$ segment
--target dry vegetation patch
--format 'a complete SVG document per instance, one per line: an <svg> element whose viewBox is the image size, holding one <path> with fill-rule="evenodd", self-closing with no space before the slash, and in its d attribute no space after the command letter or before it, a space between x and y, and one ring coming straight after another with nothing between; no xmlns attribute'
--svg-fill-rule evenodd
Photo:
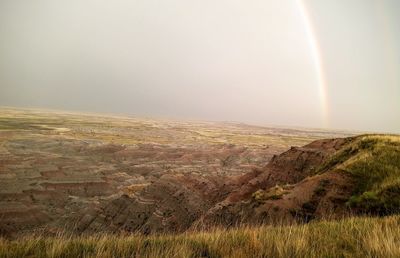
<svg viewBox="0 0 400 258"><path fill-rule="evenodd" d="M278 226L244 227L229 230L217 229L205 232L191 232L175 235L163 235L145 236L136 234L120 235L99 235L72 237L65 235L50 237L39 235L22 236L14 240L0 239L0 257L155 257L400 257L400 216L394 216L381 218L356 217L337 221L323 221L300 225Z"/></svg>

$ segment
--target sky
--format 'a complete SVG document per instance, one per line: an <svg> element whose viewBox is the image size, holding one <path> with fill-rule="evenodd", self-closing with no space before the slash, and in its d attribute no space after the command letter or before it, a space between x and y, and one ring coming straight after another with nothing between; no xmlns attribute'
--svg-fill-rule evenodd
<svg viewBox="0 0 400 258"><path fill-rule="evenodd" d="M0 0L0 106L35 107L77 111L115 113L181 119L193 119L217 121L234 121L260 125L274 125L400 133L400 15L400 1L370 0L201 0L71 0L67 1L53 0Z"/></svg>

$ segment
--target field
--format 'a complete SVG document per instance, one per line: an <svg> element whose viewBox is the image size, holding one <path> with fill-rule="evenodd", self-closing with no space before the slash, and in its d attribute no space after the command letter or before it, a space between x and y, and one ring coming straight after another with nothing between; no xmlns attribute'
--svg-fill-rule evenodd
<svg viewBox="0 0 400 258"><path fill-rule="evenodd" d="M332 222L328 221L314 222L308 224L285 226L264 226L253 228L248 227L228 230L215 230L208 232L191 232L175 235L148 236L138 235L99 235L72 237L61 235L54 237L48 237L41 235L31 235L12 240L0 239L0 257L103 257L214 257L367 257L400 257L400 216L395 216L381 218L352 218Z"/></svg>

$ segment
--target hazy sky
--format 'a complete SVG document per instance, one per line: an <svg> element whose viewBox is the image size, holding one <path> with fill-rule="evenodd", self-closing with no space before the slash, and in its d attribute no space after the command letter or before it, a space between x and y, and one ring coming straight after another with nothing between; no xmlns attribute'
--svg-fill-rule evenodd
<svg viewBox="0 0 400 258"><path fill-rule="evenodd" d="M200 0L70 0L66 1L50 0L0 0L0 106L44 107L57 109L123 113L146 116L193 119L235 121L266 125L288 125L396 132L400 134L400 14L400 1L344 0L324 0L302 1L307 13L302 13L297 0ZM322 101L319 92L318 71L322 74L327 88L326 99ZM319 70L313 58L317 50L320 61ZM310 29L314 33L315 49L310 42Z"/></svg>

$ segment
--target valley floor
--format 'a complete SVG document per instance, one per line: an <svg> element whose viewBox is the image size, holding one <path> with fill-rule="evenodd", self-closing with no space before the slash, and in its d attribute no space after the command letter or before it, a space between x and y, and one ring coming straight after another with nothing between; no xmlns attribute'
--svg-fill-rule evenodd
<svg viewBox="0 0 400 258"><path fill-rule="evenodd" d="M75 113L29 109L0 108L0 235L7 235L22 231L28 232L43 228L53 231L72 227L86 215L125 194L133 196L153 182L168 175L205 176L221 177L243 175L266 165L272 157L294 146L301 146L317 139L348 136L349 133L302 129L268 128L235 123L228 123L160 120L106 115ZM150 197L146 196L146 203L151 203ZM101 229L95 228L95 232Z"/></svg>

